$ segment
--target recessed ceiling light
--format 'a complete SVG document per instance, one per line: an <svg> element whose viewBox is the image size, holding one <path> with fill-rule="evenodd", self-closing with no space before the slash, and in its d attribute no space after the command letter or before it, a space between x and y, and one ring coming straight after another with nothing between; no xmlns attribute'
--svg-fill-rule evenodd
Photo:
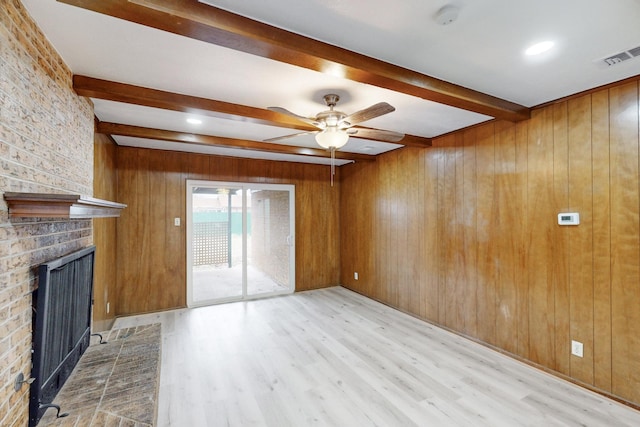
<svg viewBox="0 0 640 427"><path fill-rule="evenodd" d="M194 118L190 118L186 119L186 121L191 124L197 125L202 124L202 120Z"/></svg>
<svg viewBox="0 0 640 427"><path fill-rule="evenodd" d="M533 45L526 49L525 54L530 56L532 55L536 55L540 54L549 50L554 46L554 42L552 41L545 41Z"/></svg>

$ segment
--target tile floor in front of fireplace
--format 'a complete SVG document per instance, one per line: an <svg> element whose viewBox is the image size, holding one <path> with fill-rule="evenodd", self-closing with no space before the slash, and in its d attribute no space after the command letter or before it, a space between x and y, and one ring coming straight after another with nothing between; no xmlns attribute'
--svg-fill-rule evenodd
<svg viewBox="0 0 640 427"><path fill-rule="evenodd" d="M155 425L160 363L160 344L161 328L160 323L130 328L115 329L105 334L106 344L99 344L99 340L92 336L92 343L53 402L61 406L61 413L69 413L66 417L56 419L56 409L49 409L40 421L38 427L50 426L63 427L113 426L126 427L146 427Z"/></svg>

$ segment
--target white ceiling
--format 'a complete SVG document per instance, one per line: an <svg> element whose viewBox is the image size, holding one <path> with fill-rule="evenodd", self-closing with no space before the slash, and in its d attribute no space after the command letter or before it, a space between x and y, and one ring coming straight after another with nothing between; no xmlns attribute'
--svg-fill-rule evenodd
<svg viewBox="0 0 640 427"><path fill-rule="evenodd" d="M529 107L602 85L640 74L640 57L609 67L598 66L597 60L640 45L640 0L541 0L537 1L465 0L440 1L432 0L269 0L205 0L209 4L278 27L487 94ZM366 122L364 126L426 137L433 137L489 120L489 116L436 103L402 93L294 66L173 34L50 0L22 0L43 31L75 74L260 108L280 106L308 118L325 109L321 95L332 92L342 95L337 109L350 113L384 100L394 106L397 111ZM101 121L256 141L297 132L291 129L204 116L202 125L186 125L186 113L95 99L95 114ZM328 163L328 159L113 136L118 144L303 162ZM349 143L340 151L369 154L377 154L400 146L350 137ZM435 22L436 12L449 3L459 8L458 19L446 27ZM536 57L527 57L523 52L531 43L552 39L556 44L551 51ZM311 135L278 141L282 144L317 147Z"/></svg>

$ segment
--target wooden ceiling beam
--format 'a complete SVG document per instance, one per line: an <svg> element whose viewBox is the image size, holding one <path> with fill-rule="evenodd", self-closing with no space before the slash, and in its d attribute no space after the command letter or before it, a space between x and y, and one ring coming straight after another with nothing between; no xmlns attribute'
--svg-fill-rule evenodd
<svg viewBox="0 0 640 427"><path fill-rule="evenodd" d="M504 120L521 121L530 117L530 108L457 85L414 71L303 36L201 3L196 0L58 0L58 1L172 33L320 72L336 75L355 81L369 84Z"/></svg>
<svg viewBox="0 0 640 427"><path fill-rule="evenodd" d="M189 133L156 129L106 122L97 122L96 133L133 137L147 139L198 145L211 146L286 154L325 158L330 157L330 152L322 149L310 148L262 142ZM335 151L335 158L343 160L366 161L375 161L376 157L372 155Z"/></svg>
<svg viewBox="0 0 640 427"><path fill-rule="evenodd" d="M204 98L147 88L133 85L110 81L79 75L73 75L73 88L78 95L88 97L133 104L142 106L158 108L219 118L294 129L302 131L310 131L318 129L310 125L305 124L286 115L268 110Z"/></svg>
<svg viewBox="0 0 640 427"><path fill-rule="evenodd" d="M314 131L318 129L299 121L287 115L264 109L164 91L100 79L79 75L73 75L73 88L78 95L88 97L176 111L203 115L225 119L287 128L302 131ZM431 138L410 135L406 135L398 144L419 147L428 147L432 145Z"/></svg>

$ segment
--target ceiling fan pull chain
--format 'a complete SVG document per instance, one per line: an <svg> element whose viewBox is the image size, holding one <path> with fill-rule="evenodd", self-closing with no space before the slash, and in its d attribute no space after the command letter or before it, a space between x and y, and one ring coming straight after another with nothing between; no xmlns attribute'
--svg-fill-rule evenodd
<svg viewBox="0 0 640 427"><path fill-rule="evenodd" d="M331 186L333 187L335 171L335 147L331 147L330 149L331 155Z"/></svg>

